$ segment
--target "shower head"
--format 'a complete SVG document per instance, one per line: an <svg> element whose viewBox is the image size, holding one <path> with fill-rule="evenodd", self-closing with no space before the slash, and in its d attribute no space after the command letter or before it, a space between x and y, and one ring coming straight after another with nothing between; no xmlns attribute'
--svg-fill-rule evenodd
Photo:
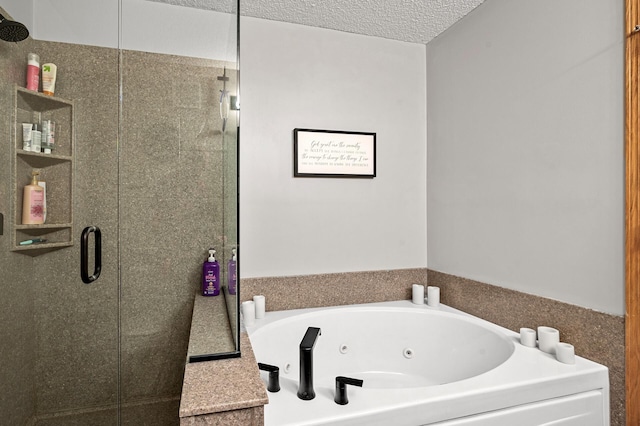
<svg viewBox="0 0 640 426"><path fill-rule="evenodd" d="M25 39L29 36L29 32L27 28L23 24L14 21L8 20L0 14L0 39L10 42L17 42L21 41Z"/></svg>

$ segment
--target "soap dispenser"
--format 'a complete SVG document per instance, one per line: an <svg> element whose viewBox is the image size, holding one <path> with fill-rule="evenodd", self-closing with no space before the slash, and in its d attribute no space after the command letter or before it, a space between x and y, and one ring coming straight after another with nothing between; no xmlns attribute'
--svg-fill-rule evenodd
<svg viewBox="0 0 640 426"><path fill-rule="evenodd" d="M39 172L34 170L32 173L32 179L30 184L24 187L23 197L22 225L43 224L44 220L45 209L44 188L38 185L38 178Z"/></svg>
<svg viewBox="0 0 640 426"><path fill-rule="evenodd" d="M202 290L202 296L217 296L220 292L220 285L219 281L220 271L219 263L215 258L215 248L211 248L209 251L209 258L204 262L203 267Z"/></svg>
<svg viewBox="0 0 640 426"><path fill-rule="evenodd" d="M228 275L228 291L230 295L235 295L237 291L237 263L236 250L235 247L232 251L232 256L228 263L228 267L227 271Z"/></svg>

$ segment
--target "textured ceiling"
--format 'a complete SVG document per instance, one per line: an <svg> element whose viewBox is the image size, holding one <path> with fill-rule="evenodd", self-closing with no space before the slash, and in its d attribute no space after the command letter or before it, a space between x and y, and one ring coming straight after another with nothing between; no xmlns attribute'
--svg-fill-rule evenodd
<svg viewBox="0 0 640 426"><path fill-rule="evenodd" d="M241 15L305 25L416 43L427 43L483 2L485 0L240 0ZM234 1L204 0L150 0L182 6L230 12Z"/></svg>

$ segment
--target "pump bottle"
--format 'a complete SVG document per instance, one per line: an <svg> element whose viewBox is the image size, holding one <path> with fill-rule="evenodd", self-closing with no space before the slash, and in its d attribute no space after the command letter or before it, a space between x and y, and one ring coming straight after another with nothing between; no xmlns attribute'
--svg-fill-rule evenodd
<svg viewBox="0 0 640 426"><path fill-rule="evenodd" d="M38 185L38 181L37 178L40 172L36 171L32 171L32 179L30 184L24 187L23 196L22 225L43 224L44 220L45 209L44 188Z"/></svg>
<svg viewBox="0 0 640 426"><path fill-rule="evenodd" d="M202 290L202 296L217 296L220 292L220 284L219 280L220 274L220 269L218 261L215 258L215 249L211 248L209 251L209 258L204 262L203 267Z"/></svg>

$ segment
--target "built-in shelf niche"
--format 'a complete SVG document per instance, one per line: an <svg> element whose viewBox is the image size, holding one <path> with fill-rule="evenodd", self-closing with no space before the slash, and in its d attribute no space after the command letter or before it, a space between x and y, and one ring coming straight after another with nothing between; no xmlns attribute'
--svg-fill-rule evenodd
<svg viewBox="0 0 640 426"><path fill-rule="evenodd" d="M35 256L73 245L74 140L74 105L72 101L31 91L15 86L14 111L14 122L15 128L12 146L13 178L12 244L12 251L19 253ZM23 188L30 183L33 169L40 172L39 180L46 182L46 219L43 225L22 225ZM56 121L55 146L51 154L23 151L22 123L41 123L45 120ZM19 245L21 241L29 240L42 237L48 242L29 245Z"/></svg>

